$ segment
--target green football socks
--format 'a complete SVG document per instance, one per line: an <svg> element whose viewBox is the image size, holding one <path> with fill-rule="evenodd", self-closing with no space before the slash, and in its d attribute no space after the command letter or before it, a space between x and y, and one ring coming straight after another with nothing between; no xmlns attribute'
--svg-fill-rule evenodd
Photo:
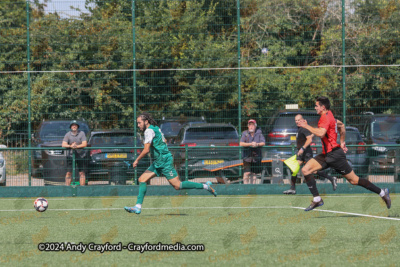
<svg viewBox="0 0 400 267"><path fill-rule="evenodd" d="M187 181L183 181L182 183L181 181L181 185L180 188L183 189L202 189L204 188L202 183L191 182Z"/></svg>
<svg viewBox="0 0 400 267"><path fill-rule="evenodd" d="M147 184L143 182L141 182L139 186L139 193L137 199L137 204L142 204L147 190Z"/></svg>

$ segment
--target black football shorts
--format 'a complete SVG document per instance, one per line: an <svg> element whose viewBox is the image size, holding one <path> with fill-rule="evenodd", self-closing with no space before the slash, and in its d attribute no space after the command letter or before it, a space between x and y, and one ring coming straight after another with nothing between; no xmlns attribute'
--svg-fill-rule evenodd
<svg viewBox="0 0 400 267"><path fill-rule="evenodd" d="M338 148L335 148L330 152L326 154L321 154L317 155L314 159L322 166L322 170L330 167L335 170L340 174L345 175L350 173L353 171L347 160L346 156L342 148L340 147L336 147Z"/></svg>

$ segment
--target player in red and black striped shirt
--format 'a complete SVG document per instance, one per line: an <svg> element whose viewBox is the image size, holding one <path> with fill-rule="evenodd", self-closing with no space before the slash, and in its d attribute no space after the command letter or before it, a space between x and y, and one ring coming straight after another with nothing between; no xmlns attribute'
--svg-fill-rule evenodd
<svg viewBox="0 0 400 267"><path fill-rule="evenodd" d="M306 121L302 121L298 126L302 127L308 130L313 134L321 138L323 146L323 153L308 161L302 169L302 171L308 186L314 198L309 207L305 209L306 212L324 204L318 192L313 174L320 170L330 167L334 169L345 177L351 184L361 186L375 193L379 194L385 202L388 209L391 207L391 201L388 188L381 189L366 179L361 179L356 175L347 161L345 154L348 150L345 143L345 125L340 121L335 119L330 109L330 100L326 97L318 97L316 100L315 108L317 112L321 117L318 123L318 128L315 128L308 125ZM340 145L336 142L338 130L340 135Z"/></svg>

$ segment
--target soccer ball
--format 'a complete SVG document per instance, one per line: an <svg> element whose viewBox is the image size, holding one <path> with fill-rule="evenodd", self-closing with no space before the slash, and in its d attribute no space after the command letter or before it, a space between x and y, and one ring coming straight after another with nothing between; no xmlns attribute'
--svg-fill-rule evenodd
<svg viewBox="0 0 400 267"><path fill-rule="evenodd" d="M268 49L266 48L264 48L260 51L264 54L267 54L268 53Z"/></svg>
<svg viewBox="0 0 400 267"><path fill-rule="evenodd" d="M43 212L47 210L48 206L48 202L45 198L41 197L39 198L37 198L34 202L34 208L39 212Z"/></svg>

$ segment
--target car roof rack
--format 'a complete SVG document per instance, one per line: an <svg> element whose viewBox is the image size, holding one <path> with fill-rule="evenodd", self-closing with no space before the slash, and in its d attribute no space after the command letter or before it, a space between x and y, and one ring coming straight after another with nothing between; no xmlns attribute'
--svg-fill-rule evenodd
<svg viewBox="0 0 400 267"><path fill-rule="evenodd" d="M361 113L364 115L375 115L374 112L368 111Z"/></svg>

